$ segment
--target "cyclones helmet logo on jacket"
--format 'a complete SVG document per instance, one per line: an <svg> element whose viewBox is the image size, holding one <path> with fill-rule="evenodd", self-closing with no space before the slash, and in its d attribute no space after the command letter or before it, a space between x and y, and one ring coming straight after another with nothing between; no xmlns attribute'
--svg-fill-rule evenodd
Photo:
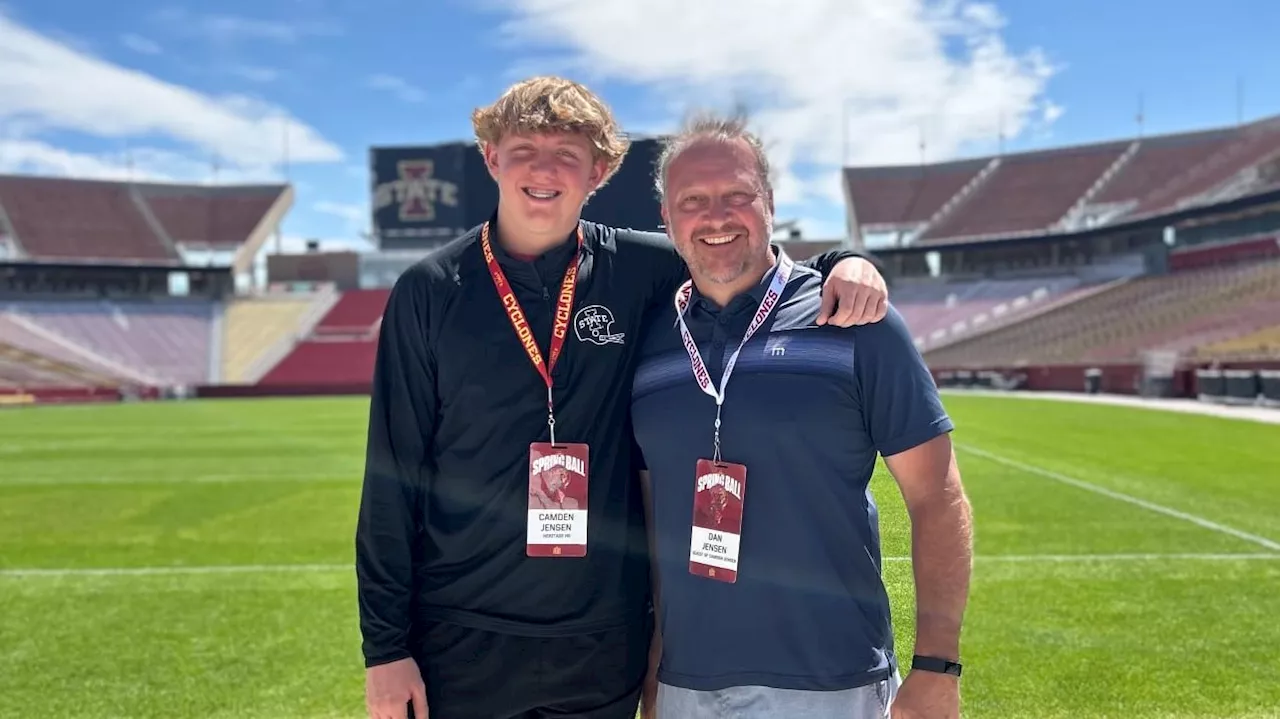
<svg viewBox="0 0 1280 719"><path fill-rule="evenodd" d="M612 328L616 320L611 310L601 305L590 305L579 309L574 318L574 327L576 335L579 341L592 343L601 346L608 344L624 344L625 333L614 333Z"/></svg>

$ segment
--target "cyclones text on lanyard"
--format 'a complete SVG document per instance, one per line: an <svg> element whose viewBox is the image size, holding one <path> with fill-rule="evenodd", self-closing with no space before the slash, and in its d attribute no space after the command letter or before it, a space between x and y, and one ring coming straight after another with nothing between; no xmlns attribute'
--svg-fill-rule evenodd
<svg viewBox="0 0 1280 719"><path fill-rule="evenodd" d="M552 392L553 381L551 374L563 348L571 315L578 269L578 261L583 243L583 232L580 224L577 230L577 250L565 273L558 296L553 322L552 336L549 347L549 362L545 362L517 298L494 254L489 235L489 223L482 227L480 240L482 251L493 281L509 319L521 343L535 368L543 378L547 386L548 418L551 444L555 444L554 418Z"/></svg>
<svg viewBox="0 0 1280 719"><path fill-rule="evenodd" d="M677 291L674 301L682 340L691 362L694 377L702 391L716 400L716 412L714 442L714 461L721 462L720 441L721 411L729 379L742 349L752 336L765 322L772 312L785 288L794 264L785 254L779 253L776 270L768 289L742 339L726 364L718 391L712 384L710 376L684 320L684 315L692 295L692 280L686 280Z"/></svg>

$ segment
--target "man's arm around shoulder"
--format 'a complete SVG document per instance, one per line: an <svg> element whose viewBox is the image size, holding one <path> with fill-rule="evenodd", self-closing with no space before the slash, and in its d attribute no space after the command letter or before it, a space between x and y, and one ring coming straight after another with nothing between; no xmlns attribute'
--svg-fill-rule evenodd
<svg viewBox="0 0 1280 719"><path fill-rule="evenodd" d="M818 325L830 324L841 327L846 327L880 322L885 316L888 308L888 287L881 264L869 253L847 249L838 249L817 255L800 263L821 273L823 278L822 304L816 321Z"/></svg>
<svg viewBox="0 0 1280 719"><path fill-rule="evenodd" d="M366 704L373 719L406 719L410 702L418 719L428 716L424 683L409 646L415 556L418 552L419 497L430 479L431 458L430 443L435 431L437 408L435 357L429 343L429 277L425 267L419 264L402 275L392 290L385 309L378 344L370 402L365 471L356 532L356 565L359 612L366 668Z"/></svg>

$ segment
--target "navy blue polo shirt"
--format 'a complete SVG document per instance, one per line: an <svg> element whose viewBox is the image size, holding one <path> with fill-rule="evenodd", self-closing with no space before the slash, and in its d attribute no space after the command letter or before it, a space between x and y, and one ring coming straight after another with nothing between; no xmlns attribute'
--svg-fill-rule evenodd
<svg viewBox="0 0 1280 719"><path fill-rule="evenodd" d="M878 455L897 454L954 429L930 375L899 313L893 307L879 324L847 328L816 325L823 281L817 273L797 265L772 316L743 349L729 383L722 412L722 458L747 466L738 577L733 585L688 573L696 461L712 457L715 402L698 387L680 338L673 305L649 327L633 387L632 414L636 439L651 475L664 648L659 681L696 691L750 685L806 690L844 690L884 679L895 666L890 608L882 578L877 506L868 488ZM694 291L685 320L717 388L725 365L746 330L773 275L772 269L760 283L721 309Z"/></svg>

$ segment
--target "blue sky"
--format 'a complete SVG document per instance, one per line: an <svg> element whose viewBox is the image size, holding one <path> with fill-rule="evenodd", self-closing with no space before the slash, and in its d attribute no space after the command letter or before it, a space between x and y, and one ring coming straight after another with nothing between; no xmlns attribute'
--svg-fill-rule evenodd
<svg viewBox="0 0 1280 719"><path fill-rule="evenodd" d="M808 237L835 237L843 225L835 168L846 148L849 162L893 164L918 161L922 134L928 160L995 151L1002 126L1007 150L1035 148L1133 136L1140 93L1150 134L1235 123L1238 79L1244 82L1244 119L1280 114L1280 4L1272 0L1232 0L1221 5L1171 0L971 1L959 0L271 0L205 2L62 0L0 0L0 172L209 181L232 181L280 180L288 137L288 178L297 186L296 204L284 227L291 249L314 237L329 247L355 244L368 225L367 148L372 144L414 144L470 138L470 109L493 100L512 80L551 71L585 81L609 100L629 131L648 134L672 128L686 109L745 101L753 109L779 171L779 219L800 219Z"/></svg>

